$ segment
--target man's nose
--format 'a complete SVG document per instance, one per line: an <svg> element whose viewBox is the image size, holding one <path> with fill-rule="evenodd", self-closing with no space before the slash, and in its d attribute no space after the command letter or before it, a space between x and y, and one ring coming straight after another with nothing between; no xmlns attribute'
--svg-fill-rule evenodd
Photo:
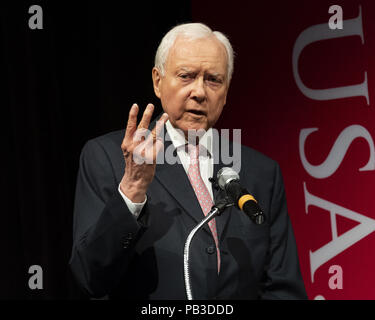
<svg viewBox="0 0 375 320"><path fill-rule="evenodd" d="M193 99L199 103L201 103L205 101L206 99L206 94L205 85L203 77L197 77L193 83L193 86L191 95L192 99Z"/></svg>

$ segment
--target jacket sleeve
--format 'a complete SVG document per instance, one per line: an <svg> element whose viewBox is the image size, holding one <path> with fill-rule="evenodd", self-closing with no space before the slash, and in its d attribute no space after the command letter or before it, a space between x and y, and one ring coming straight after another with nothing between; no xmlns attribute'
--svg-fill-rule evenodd
<svg viewBox="0 0 375 320"><path fill-rule="evenodd" d="M90 140L84 147L81 154L79 170L77 180L74 210L73 237L73 245L70 266L74 275L81 286L90 296L101 297L110 292L116 285L125 273L134 253L134 244L146 228L147 223L144 219L144 213L147 209L147 202L138 218L132 215L118 191L118 186L112 164L104 148L96 140Z"/></svg>
<svg viewBox="0 0 375 320"><path fill-rule="evenodd" d="M261 296L262 299L307 299L304 283L301 275L296 244L291 222L288 215L286 198L283 180L280 168L278 164L276 164L274 179L273 190L271 202L270 223L270 244L264 278L263 288Z"/></svg>

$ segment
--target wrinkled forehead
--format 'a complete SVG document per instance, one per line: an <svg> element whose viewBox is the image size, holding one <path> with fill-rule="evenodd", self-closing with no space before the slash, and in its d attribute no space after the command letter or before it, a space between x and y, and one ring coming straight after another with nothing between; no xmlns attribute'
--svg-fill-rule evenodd
<svg viewBox="0 0 375 320"><path fill-rule="evenodd" d="M207 64L222 70L222 71L226 73L228 59L226 51L224 46L215 36L193 39L182 36L178 36L176 39L169 52L166 63L166 68L174 68L181 65L192 65Z"/></svg>

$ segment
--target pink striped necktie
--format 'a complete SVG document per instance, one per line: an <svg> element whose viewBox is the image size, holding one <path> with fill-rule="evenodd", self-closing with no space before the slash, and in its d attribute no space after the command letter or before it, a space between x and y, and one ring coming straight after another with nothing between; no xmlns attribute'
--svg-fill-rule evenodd
<svg viewBox="0 0 375 320"><path fill-rule="evenodd" d="M188 170L188 176L191 184L194 190L200 205L205 216L209 213L213 205L213 202L210 194L201 176L199 166L199 145L195 146L188 144L188 151L190 158L190 162ZM220 253L215 219L212 219L208 224L213 236L216 245L217 255L217 260L218 274L220 271Z"/></svg>

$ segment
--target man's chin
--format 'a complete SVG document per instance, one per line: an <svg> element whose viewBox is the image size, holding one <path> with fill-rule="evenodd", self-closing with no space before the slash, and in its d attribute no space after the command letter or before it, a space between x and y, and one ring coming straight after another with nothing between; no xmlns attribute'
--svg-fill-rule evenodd
<svg viewBox="0 0 375 320"><path fill-rule="evenodd" d="M189 131L193 133L193 132L197 132L197 133L201 132L205 132L209 129L208 128L206 124L204 124L189 123L181 126L181 130L182 130L186 133Z"/></svg>
<svg viewBox="0 0 375 320"><path fill-rule="evenodd" d="M207 124L205 123L198 123L189 121L185 121L181 122L178 121L174 124L172 123L175 129L181 130L184 134L186 139L190 136L190 138L195 137L193 136L199 137L203 136L203 135L208 129Z"/></svg>

